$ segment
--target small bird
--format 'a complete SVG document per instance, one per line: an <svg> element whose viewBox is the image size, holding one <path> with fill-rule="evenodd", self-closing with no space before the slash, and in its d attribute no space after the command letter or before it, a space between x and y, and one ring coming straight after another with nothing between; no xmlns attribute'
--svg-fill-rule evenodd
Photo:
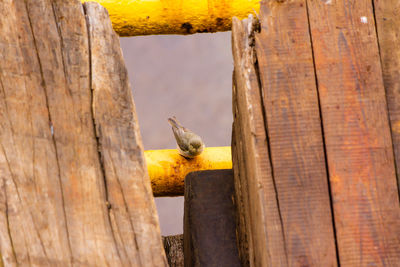
<svg viewBox="0 0 400 267"><path fill-rule="evenodd" d="M190 130L182 126L177 120L175 116L171 117L173 118L168 118L168 122L171 124L174 135L177 142L178 148L179 153L183 156L187 158L193 158L201 154L205 146L201 138Z"/></svg>

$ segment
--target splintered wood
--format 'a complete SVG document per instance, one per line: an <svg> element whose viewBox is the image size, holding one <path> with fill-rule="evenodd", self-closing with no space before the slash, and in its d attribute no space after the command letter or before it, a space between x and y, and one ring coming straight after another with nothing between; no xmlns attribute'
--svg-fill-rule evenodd
<svg viewBox="0 0 400 267"><path fill-rule="evenodd" d="M83 6L79 1L49 0L33 1L0 1L0 127L0 250L2 261L6 266L167 266L149 180L146 169L135 109L119 44L118 38L113 31L106 10L96 3L88 3Z"/></svg>
<svg viewBox="0 0 400 267"><path fill-rule="evenodd" d="M400 209L394 159L399 159L400 107L398 99L400 60L394 56L400 53L398 37L400 18L393 13L393 8L399 9L398 1L372 1L362 0L349 4L345 1L318 1L294 0L290 1L262 1L259 17L240 21L234 18L232 29L232 46L234 61L233 92L233 108L234 118L232 142L232 151L237 207L237 236L242 266L398 266L400 259ZM375 28L374 11L376 12L378 32Z"/></svg>

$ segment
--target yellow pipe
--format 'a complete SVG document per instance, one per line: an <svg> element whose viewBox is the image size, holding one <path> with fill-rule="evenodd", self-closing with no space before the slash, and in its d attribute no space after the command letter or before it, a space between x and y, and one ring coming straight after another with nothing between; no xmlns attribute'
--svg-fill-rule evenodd
<svg viewBox="0 0 400 267"><path fill-rule="evenodd" d="M259 12L259 0L94 0L99 3L107 9L115 31L121 36L129 36L159 34L189 34L201 32L210 32L227 31L231 29L231 25L232 17L235 16L241 19L246 18L250 13ZM82 2L93 1L93 0L81 0Z"/></svg>
<svg viewBox="0 0 400 267"><path fill-rule="evenodd" d="M232 169L231 151L231 147L210 147L204 149L203 153L193 159L187 159L179 155L176 149L158 150L151 150L145 151L145 157L153 191L154 196L178 196L184 194L184 177L190 172L202 170L221 169Z"/></svg>

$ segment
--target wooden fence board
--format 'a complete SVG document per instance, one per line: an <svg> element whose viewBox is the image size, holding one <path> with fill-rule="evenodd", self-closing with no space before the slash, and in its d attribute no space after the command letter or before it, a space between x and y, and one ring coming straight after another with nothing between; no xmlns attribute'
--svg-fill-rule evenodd
<svg viewBox="0 0 400 267"><path fill-rule="evenodd" d="M326 169L317 90L315 81L313 60L306 7L306 1L302 0L281 2L269 1L261 4L260 14L261 32L256 34L256 51L263 94L263 108L265 109L267 130L271 156L273 174L285 242L286 254L288 266L336 266L336 250L330 204L328 181Z"/></svg>
<svg viewBox="0 0 400 267"><path fill-rule="evenodd" d="M155 253L155 251L164 251L161 238L155 204L153 198L146 166L144 159L143 149L138 122L127 72L121 51L118 37L113 30L106 10L96 3L85 3L84 5L88 20L89 38L91 57L91 84L93 92L93 113L102 165L105 174L107 200L111 206L109 210L114 236L117 242L119 255L126 257L128 264L140 266L161 266L167 264L163 253ZM139 249L147 247L152 249Z"/></svg>
<svg viewBox="0 0 400 267"><path fill-rule="evenodd" d="M36 1L8 0L0 2L0 109L0 251L4 265L63 266L77 265L90 266L141 266L145 260L147 266L166 266L156 215L145 164L135 113L118 42L112 30L106 11L97 4L93 4L90 17L97 18L98 28L89 30L92 42L90 48L84 10L80 1L46 0ZM120 179L122 195L133 194L128 199L129 205L110 204L107 198L118 193L108 191L107 184ZM111 163L100 159L100 155L114 155L115 151L126 151L124 155L111 164L120 171L114 176L107 172ZM105 96L114 96L119 98L107 100L115 104L92 109L93 99L91 87L95 83L95 95L105 101ZM93 115L100 116L102 108L108 108L108 119L115 122L103 121L104 117L96 117L97 127L102 127L106 131L96 135ZM125 138L131 145L113 141L116 137ZM131 166L137 170L128 174L123 166ZM106 130L112 126L116 126L119 135ZM121 219L116 215L120 209L126 219ZM124 234L125 240L116 234L117 230ZM121 101L124 105L116 106L115 101ZM103 88L107 88L110 93L104 95ZM102 82L102 87L90 80ZM142 192L137 194L136 185ZM102 57L102 61L96 61L97 57ZM126 175L121 180L118 175ZM137 227L134 231L131 225Z"/></svg>
<svg viewBox="0 0 400 267"><path fill-rule="evenodd" d="M380 53L383 77L391 126L391 131L397 172L398 186L400 189L400 15L400 2L396 0L390 0L380 1L374 0L374 9Z"/></svg>
<svg viewBox="0 0 400 267"><path fill-rule="evenodd" d="M242 218L238 227L239 245L243 267L248 265L255 266L286 266L287 262L281 225L272 176L267 144L258 75L254 65L254 20L250 19L242 22L234 17L232 29L232 46L234 61L234 75L233 92L234 124L233 147L232 151L235 182L236 197L239 209L239 218ZM246 237L246 241L241 240Z"/></svg>
<svg viewBox="0 0 400 267"><path fill-rule="evenodd" d="M113 236L105 200L104 181L93 124L91 107L90 70L87 28L82 12L82 7L75 3L75 12L82 15L71 21L57 25L57 19L63 18L67 5L62 10L56 7L57 3L49 1L27 1L27 10L29 18L38 58L41 69L43 86L47 96L50 121L53 127L55 146L63 191L64 206L73 261L100 264L104 263L120 265L122 264ZM63 40L75 34L82 34L68 45ZM76 69L79 65L86 66L80 76ZM100 238L100 242L96 242L94 246L89 246L90 240L96 240ZM80 53L74 55L75 51L83 51ZM55 52L49 53L49 49Z"/></svg>
<svg viewBox="0 0 400 267"><path fill-rule="evenodd" d="M334 211L339 257L341 266L396 266L400 261L400 241L399 237L400 223L400 211L387 109L371 1L364 0L356 1L312 1L307 1L321 108Z"/></svg>
<svg viewBox="0 0 400 267"><path fill-rule="evenodd" d="M231 144L232 148L232 155L234 178L236 213L236 222L238 251L242 266L249 266L250 262L249 261L253 254L253 250L252 237L250 223L250 209L247 210L249 198L247 182L244 177L245 170L243 156L244 155L242 142L240 140L241 130L237 121L239 117L237 109L234 113L234 122L232 126L232 140ZM233 82L233 89L235 86Z"/></svg>
<svg viewBox="0 0 400 267"><path fill-rule="evenodd" d="M32 23L33 18L31 4L24 1L1 1L0 6L1 14L7 14L0 17L0 41L1 45L0 76L2 93L1 114L1 169L0 173L3 185L2 196L2 218L6 218L6 223L1 225L1 235L3 240L7 239L8 246L0 246L4 264L37 265L47 266L53 264L60 264L67 265L71 263L72 252L70 248L63 201L58 153L55 146L55 138L52 134L52 125L47 98L46 89L52 89L51 85L46 84L43 76L49 74L46 66L42 66L38 51L44 48L37 43L35 37L41 39L41 34L34 35ZM53 14L51 13L52 30L48 34L53 36L58 35L54 22ZM44 1L38 7L44 19L50 17L49 13L42 12ZM58 56L57 65L62 66L60 52L49 56ZM56 48L60 44L49 39L51 47ZM64 82L60 87L64 89Z"/></svg>

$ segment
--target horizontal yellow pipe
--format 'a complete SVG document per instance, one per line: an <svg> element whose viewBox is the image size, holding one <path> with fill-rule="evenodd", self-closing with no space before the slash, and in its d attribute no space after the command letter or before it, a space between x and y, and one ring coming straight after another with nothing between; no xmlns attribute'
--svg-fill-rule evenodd
<svg viewBox="0 0 400 267"><path fill-rule="evenodd" d="M193 159L187 159L178 154L177 149L157 150L151 150L145 151L145 157L153 191L154 196L178 196L184 194L184 177L190 172L202 170L223 169L232 169L231 151L231 147L210 147L204 149L203 153Z"/></svg>
<svg viewBox="0 0 400 267"><path fill-rule="evenodd" d="M107 9L115 31L121 36L129 36L159 34L189 34L201 32L211 32L226 31L231 29L231 21L233 16L243 19L251 13L258 12L260 0L95 0ZM92 1L94 0L81 0L83 2Z"/></svg>

